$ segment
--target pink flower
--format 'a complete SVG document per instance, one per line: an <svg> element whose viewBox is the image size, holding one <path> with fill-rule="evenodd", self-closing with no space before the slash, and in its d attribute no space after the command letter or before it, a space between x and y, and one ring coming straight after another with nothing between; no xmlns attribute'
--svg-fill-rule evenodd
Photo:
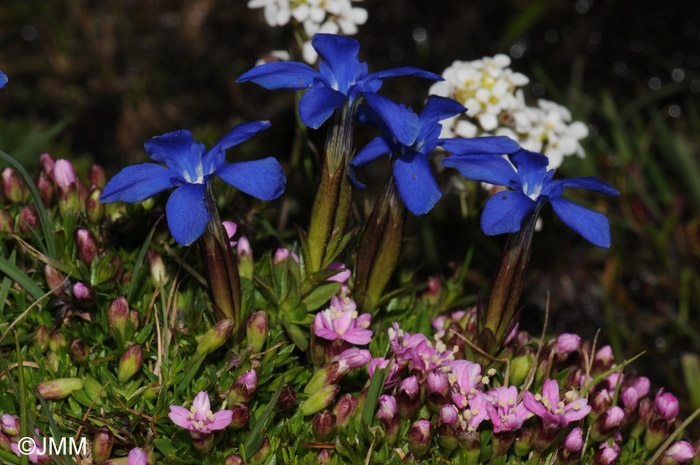
<svg viewBox="0 0 700 465"><path fill-rule="evenodd" d="M358 315L355 304L352 300L345 298L342 302L334 295L331 300L331 307L316 314L313 325L315 335L324 339L331 340L341 339L351 344L362 345L368 344L371 340L373 332L365 328L369 327L371 315L369 314Z"/></svg>
<svg viewBox="0 0 700 465"><path fill-rule="evenodd" d="M77 183L77 177L73 166L71 162L63 159L60 159L55 162L53 175L58 188L65 192L69 191L71 189L71 185Z"/></svg>
<svg viewBox="0 0 700 465"><path fill-rule="evenodd" d="M612 465L617 459L620 453L620 448L617 443L613 442L611 447L608 441L604 441L600 444L598 452L594 455L594 463L602 465Z"/></svg>
<svg viewBox="0 0 700 465"><path fill-rule="evenodd" d="M340 262L334 261L326 268L329 270L337 270L340 272L332 276L327 279L327 281L332 281L336 282L343 283L351 276L351 270L346 269L346 265Z"/></svg>
<svg viewBox="0 0 700 465"><path fill-rule="evenodd" d="M657 413L666 420L671 420L675 419L679 412L679 403L676 397L670 393L664 393L664 388L661 388L657 393L654 404L654 408Z"/></svg>
<svg viewBox="0 0 700 465"><path fill-rule="evenodd" d="M30 438L33 442L34 446L33 448L27 447L29 445L23 445L23 450L20 452L19 446L13 442L10 446L11 450L20 458L25 453L28 457L30 462L36 464L40 464L52 462L51 457L46 452L48 442L42 441L39 437L39 430L35 428L35 438ZM31 452L26 454L26 450Z"/></svg>
<svg viewBox="0 0 700 465"><path fill-rule="evenodd" d="M446 404L441 407L439 414L439 419L441 423L445 423L450 425L454 425L459 419L459 415L456 407L452 404Z"/></svg>
<svg viewBox="0 0 700 465"><path fill-rule="evenodd" d="M641 376L634 380L633 386L637 391L639 395L639 399L645 396L649 393L650 387L650 380L646 377Z"/></svg>
<svg viewBox="0 0 700 465"><path fill-rule="evenodd" d="M570 333L563 333L557 337L556 342L556 347L557 353L563 355L567 355L577 350L580 344L581 337L577 335Z"/></svg>
<svg viewBox="0 0 700 465"><path fill-rule="evenodd" d="M576 427L568 434L565 440L564 445L567 451L572 452L577 452L581 450L583 446L583 440L582 431L580 427Z"/></svg>
<svg viewBox="0 0 700 465"><path fill-rule="evenodd" d="M409 366L410 370L416 370L422 373L428 373L442 366L448 361L452 359L452 352L446 350L444 343L438 341L435 347L426 339L420 342L411 352L411 360Z"/></svg>
<svg viewBox="0 0 700 465"><path fill-rule="evenodd" d="M678 441L669 447L664 453L664 457L668 457L679 463L682 463L689 460L693 459L695 456L695 451L692 445L686 441Z"/></svg>
<svg viewBox="0 0 700 465"><path fill-rule="evenodd" d="M549 379L544 382L542 390L542 394L533 395L530 391L525 391L523 400L525 407L531 412L540 417L546 427L566 427L572 421L576 421L582 419L591 411L591 407L587 403L586 399L576 399L568 403L560 400L559 388L556 380Z"/></svg>
<svg viewBox="0 0 700 465"><path fill-rule="evenodd" d="M229 240L234 236L237 230L237 224L230 221L223 221L222 224L226 232L227 236ZM237 242L235 241L230 241L230 246L232 247L236 246Z"/></svg>
<svg viewBox="0 0 700 465"><path fill-rule="evenodd" d="M461 426L464 431L473 431L477 429L482 421L488 418L488 410L487 405L489 404L489 400L485 394L481 391L476 391L470 398L468 402L468 408L465 408L462 414L463 419Z"/></svg>
<svg viewBox="0 0 700 465"><path fill-rule="evenodd" d="M378 410L376 416L381 420L390 420L397 416L398 410L397 403L395 397L390 395L383 394L380 395L378 404L379 404Z"/></svg>
<svg viewBox="0 0 700 465"><path fill-rule="evenodd" d="M361 367L367 364L371 358L370 350L362 350L354 347L344 351L337 356L338 367L338 371L344 374L348 372L349 370Z"/></svg>
<svg viewBox="0 0 700 465"><path fill-rule="evenodd" d="M180 406L171 405L170 410L169 417L175 424L188 430L204 434L208 434L216 430L220 430L226 428L232 421L232 410L222 410L213 414L210 408L210 403L207 391L201 391L195 398L192 406L190 410Z"/></svg>
<svg viewBox="0 0 700 465"><path fill-rule="evenodd" d="M19 435L20 430L20 426L19 417L9 414L3 414L2 416L0 428L9 436L15 436Z"/></svg>
<svg viewBox="0 0 700 465"><path fill-rule="evenodd" d="M527 418L529 413L523 404L517 402L518 394L518 389L514 386L507 387L503 386L491 389L487 395L493 402L486 405L490 419L494 426L494 432L511 431L519 429Z"/></svg>
<svg viewBox="0 0 700 465"><path fill-rule="evenodd" d="M127 465L147 465L147 454L141 449L135 446L129 453L128 458Z"/></svg>
<svg viewBox="0 0 700 465"><path fill-rule="evenodd" d="M400 380L396 376L399 370L399 368L397 364L391 360L378 357L370 360L368 367L369 376L372 378L375 371L378 368L382 369L387 367L391 362L391 366L388 372L385 384L385 389L389 389L399 383Z"/></svg>
<svg viewBox="0 0 700 465"><path fill-rule="evenodd" d="M481 386L481 368L479 364L465 360L455 360L450 363L451 369L451 373L447 376L452 385L452 399L456 406L460 408L465 408L470 400L479 390Z"/></svg>
<svg viewBox="0 0 700 465"><path fill-rule="evenodd" d="M297 254L287 249L283 248L278 248L275 253L273 259L273 264L279 264L285 262L288 257L291 256L298 266L300 264L300 260Z"/></svg>
<svg viewBox="0 0 700 465"><path fill-rule="evenodd" d="M421 333L411 334L404 331L400 328L397 322L392 322L392 328L388 329L391 347L401 368L405 367L405 366L412 357L413 349L418 346L421 342L428 341L428 338Z"/></svg>
<svg viewBox="0 0 700 465"><path fill-rule="evenodd" d="M445 335L447 319L447 316L444 315L432 318L431 323L432 327L436 330L436 334L440 339Z"/></svg>

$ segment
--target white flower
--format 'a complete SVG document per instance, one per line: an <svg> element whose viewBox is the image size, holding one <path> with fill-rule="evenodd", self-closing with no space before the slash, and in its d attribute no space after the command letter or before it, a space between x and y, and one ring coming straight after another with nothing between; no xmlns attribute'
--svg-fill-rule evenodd
<svg viewBox="0 0 700 465"><path fill-rule="evenodd" d="M289 0L249 0L247 6L252 9L259 8L264 8L264 16L267 23L271 26L281 26L285 25L289 22L291 15L291 8Z"/></svg>

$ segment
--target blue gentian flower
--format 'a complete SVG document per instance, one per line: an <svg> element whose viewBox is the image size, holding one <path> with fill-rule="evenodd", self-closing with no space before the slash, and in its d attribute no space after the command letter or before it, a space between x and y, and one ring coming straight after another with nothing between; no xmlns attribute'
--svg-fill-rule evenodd
<svg viewBox="0 0 700 465"><path fill-rule="evenodd" d="M267 89L307 90L299 101L299 112L302 123L316 130L332 115L335 109L341 108L347 103L352 104L358 97L376 95L382 84L382 79L399 76L410 75L433 80L445 80L441 76L413 67L402 67L369 74L366 62L360 62L358 56L360 45L355 39L329 34L315 34L311 44L320 56L319 72L305 64L294 62L276 62L259 65L238 78L237 82L251 81ZM372 107L386 122L402 143L409 144L415 138L418 122L410 113L403 115L402 123L398 122L396 116L401 111L388 104L386 99L372 101L370 97L367 101Z"/></svg>
<svg viewBox="0 0 700 465"><path fill-rule="evenodd" d="M378 126L382 134L374 139L358 152L350 163L349 174L356 187L362 189L366 187L355 179L355 168L370 162L385 154L390 154L394 157L393 174L399 194L410 212L416 215L424 214L431 210L442 194L432 173L428 156L438 145L451 152L489 154L506 154L516 152L520 145L507 137L489 137L469 139L459 138L439 139L442 127L439 122L467 110L459 102L448 98L431 96L420 115L416 115L409 109L418 121L417 137L407 143L402 143L390 127L385 124L383 120L366 107L361 108L360 119ZM366 96L366 100L370 104L384 97L375 94Z"/></svg>
<svg viewBox="0 0 700 465"><path fill-rule="evenodd" d="M0 72L0 88L4 87L8 81L8 79L6 75L1 71Z"/></svg>
<svg viewBox="0 0 700 465"><path fill-rule="evenodd" d="M481 228L486 235L494 235L519 231L524 218L537 207L545 203L549 202L560 219L589 242L599 247L608 248L610 244L610 226L606 216L561 198L564 187L581 188L600 192L612 196L619 196L619 191L595 177L589 177L553 180L554 170L547 170L548 158L544 155L522 149L509 157L512 164L502 157L479 155L455 155L447 158L441 163L446 166L456 168L461 174L470 179L508 187L513 190L500 192L492 196L486 203L481 219Z"/></svg>
<svg viewBox="0 0 700 465"><path fill-rule="evenodd" d="M134 165L123 169L109 181L99 199L106 203L118 201L140 202L172 187L178 187L170 196L166 205L166 217L171 234L180 245L188 245L201 236L210 218L206 201L206 185L214 174L229 184L250 195L263 200L271 200L278 197L284 191L286 179L279 162L273 157L253 161L225 164L225 150L241 143L270 126L268 120L237 125L207 152L202 143L195 142L189 130L180 130L152 138L144 146L152 159L168 166L152 163Z"/></svg>

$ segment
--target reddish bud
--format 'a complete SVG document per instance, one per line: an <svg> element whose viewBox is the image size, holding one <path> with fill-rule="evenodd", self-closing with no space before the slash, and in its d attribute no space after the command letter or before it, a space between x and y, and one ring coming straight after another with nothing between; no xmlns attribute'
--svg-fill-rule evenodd
<svg viewBox="0 0 700 465"><path fill-rule="evenodd" d="M12 233L14 230L14 222L11 216L4 210L0 210L0 232L7 233Z"/></svg>
<svg viewBox="0 0 700 465"><path fill-rule="evenodd" d="M333 412L336 416L337 424L342 427L347 426L350 418L356 410L358 403L357 397L352 394L348 393L340 397L333 408Z"/></svg>
<svg viewBox="0 0 700 465"><path fill-rule="evenodd" d="M312 429L316 439L320 442L325 442L329 440L334 436L336 429L336 416L328 410L323 411L315 414L312 420Z"/></svg>
<svg viewBox="0 0 700 465"><path fill-rule="evenodd" d="M236 403L230 406L230 410L232 411L232 421L228 428L237 429L242 428L246 426L250 418L250 412L248 408L245 404L241 403Z"/></svg>
<svg viewBox="0 0 700 465"><path fill-rule="evenodd" d="M422 457L429 449L433 433L433 427L430 421L423 419L417 421L412 424L408 432L408 440L409 450L417 457Z"/></svg>
<svg viewBox="0 0 700 465"><path fill-rule="evenodd" d="M37 227L39 220L37 210L33 204L29 204L24 206L20 212L18 221L19 229L22 233L28 234Z"/></svg>
<svg viewBox="0 0 700 465"><path fill-rule="evenodd" d="M89 183L94 184L100 188L100 189L104 189L107 182L107 179L105 171L100 165L94 164L90 168L87 176Z"/></svg>
<svg viewBox="0 0 700 465"><path fill-rule="evenodd" d="M58 400L69 396L72 391L84 388L81 378L61 378L41 383L36 387L37 391L47 400Z"/></svg>
<svg viewBox="0 0 700 465"><path fill-rule="evenodd" d="M296 405L297 400L297 396L296 392L292 386L286 385L282 388L279 397L275 405L275 406L278 411L282 411L287 410Z"/></svg>
<svg viewBox="0 0 700 465"><path fill-rule="evenodd" d="M72 290L72 294L74 302L78 305L84 307L89 307L95 304L96 300L96 292L90 287L81 282L78 282L73 285Z"/></svg>
<svg viewBox="0 0 700 465"><path fill-rule="evenodd" d="M54 185L52 180L43 172L39 172L39 174L35 177L34 181L38 191L43 204L46 208L50 207L52 201L54 197Z"/></svg>
<svg viewBox="0 0 700 465"><path fill-rule="evenodd" d="M28 197L29 192L28 189L19 175L11 168L7 166L0 175L2 184L2 189L6 199L13 204L18 204L24 202Z"/></svg>
<svg viewBox="0 0 700 465"><path fill-rule="evenodd" d="M93 461L98 464L108 460L111 454L114 443L114 437L108 427L101 427L95 435L93 439Z"/></svg>
<svg viewBox="0 0 700 465"><path fill-rule="evenodd" d="M77 248L78 258L89 268L93 259L97 256L98 250L97 240L95 236L91 231L84 229L78 229L75 233L75 239Z"/></svg>
<svg viewBox="0 0 700 465"><path fill-rule="evenodd" d="M87 362L89 358L89 349L86 343L82 340L78 338L74 338L71 342L69 348L69 352L73 361L79 364L82 364Z"/></svg>
<svg viewBox="0 0 700 465"><path fill-rule="evenodd" d="M143 361L143 354L141 344L134 344L126 350L120 359L118 370L118 378L121 383L125 383L133 377L141 368Z"/></svg>

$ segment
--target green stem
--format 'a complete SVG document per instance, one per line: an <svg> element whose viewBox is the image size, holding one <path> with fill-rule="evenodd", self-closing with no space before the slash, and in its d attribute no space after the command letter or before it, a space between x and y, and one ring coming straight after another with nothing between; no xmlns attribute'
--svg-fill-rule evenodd
<svg viewBox="0 0 700 465"><path fill-rule="evenodd" d="M200 248L214 308L221 318L232 318L236 329L241 324L241 298L240 283L236 260L220 220L211 185L208 184L206 192L207 207L211 218L203 235L199 240Z"/></svg>
<svg viewBox="0 0 700 465"><path fill-rule="evenodd" d="M353 142L353 123L358 101L351 104L345 104L341 110L334 113L334 119L326 140L325 152L318 189L314 200L307 238L309 250L309 271L313 272L323 269L325 258L331 256L340 242L349 216L351 193L351 187L346 174L347 165L352 158Z"/></svg>

